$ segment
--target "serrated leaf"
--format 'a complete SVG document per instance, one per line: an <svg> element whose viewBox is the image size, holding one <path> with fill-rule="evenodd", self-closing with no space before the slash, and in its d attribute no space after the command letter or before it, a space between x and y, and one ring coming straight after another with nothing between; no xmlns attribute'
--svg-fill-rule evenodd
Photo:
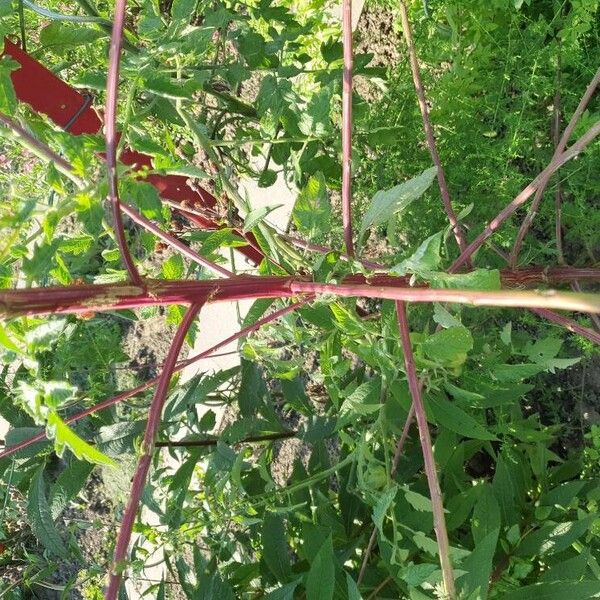
<svg viewBox="0 0 600 600"><path fill-rule="evenodd" d="M293 209L292 218L298 229L310 237L327 232L330 226L331 212L331 208L327 193L326 181L323 173L319 172L311 176L305 186L299 194Z"/></svg>
<svg viewBox="0 0 600 600"><path fill-rule="evenodd" d="M362 242L364 235L369 228L385 223L395 214L401 213L415 200L422 196L431 185L436 175L437 171L437 167L431 167L423 172L422 174L392 188L387 190L377 192L374 196L368 209L363 218L360 229L359 236L359 243Z"/></svg>
<svg viewBox="0 0 600 600"><path fill-rule="evenodd" d="M73 498L76 497L85 484L93 469L94 465L88 462L73 460L59 476L52 486L50 491L49 504L53 520L57 519Z"/></svg>
<svg viewBox="0 0 600 600"><path fill-rule="evenodd" d="M47 421L47 434L49 438L54 440L55 451L61 457L66 447L78 458L93 463L116 467L117 463L81 438L72 430L65 423L55 412L50 412Z"/></svg>
<svg viewBox="0 0 600 600"><path fill-rule="evenodd" d="M332 600L333 598L335 583L335 559L331 535L329 535L319 550L311 563L310 569L306 578L306 600Z"/></svg>
<svg viewBox="0 0 600 600"><path fill-rule="evenodd" d="M423 344L423 349L428 358L447 366L452 367L456 367L462 365L466 360L467 354L473 347L473 338L469 330L462 326L458 327L452 327L435 333L427 338Z"/></svg>
<svg viewBox="0 0 600 600"><path fill-rule="evenodd" d="M436 270L439 265L441 259L440 254L440 250L443 233L439 232L426 239L418 248L413 255L394 266L391 270L391 274L402 276L407 273L411 273L425 276L429 273Z"/></svg>
<svg viewBox="0 0 600 600"><path fill-rule="evenodd" d="M171 256L163 263L162 268L162 274L165 279L182 279L184 274L184 265L182 256L178 253Z"/></svg>
<svg viewBox="0 0 600 600"><path fill-rule="evenodd" d="M36 472L31 482L28 495L27 510L31 529L34 535L41 544L52 554L61 558L67 558L67 550L54 524L50 508L46 499L42 465Z"/></svg>
<svg viewBox="0 0 600 600"><path fill-rule="evenodd" d="M84 27L70 23L55 21L41 30L40 36L40 40L44 46L50 46L54 52L61 53L73 47L92 43L107 35L105 31L89 27Z"/></svg>

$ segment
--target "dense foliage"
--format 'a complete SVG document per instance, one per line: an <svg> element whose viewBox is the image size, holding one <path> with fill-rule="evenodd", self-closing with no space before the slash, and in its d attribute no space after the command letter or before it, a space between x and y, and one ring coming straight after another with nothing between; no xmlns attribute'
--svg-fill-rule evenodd
<svg viewBox="0 0 600 600"><path fill-rule="evenodd" d="M163 246L149 230L127 222L127 241L141 276L175 283L165 307L153 300L123 309L106 293L87 312L82 304L55 317L10 310L17 293L49 285L85 289L87 284L125 285L128 278L109 211L104 134L71 136L17 100L9 77L15 61L0 59L0 110L68 163L51 160L4 122L1 167L0 310L0 415L10 423L6 449L44 431L40 441L0 459L0 598L103 597L107 572L126 569L148 597L305 599L362 598L592 598L600 594L599 432L583 415L600 408L576 396L569 369L598 367L593 317L583 311L570 314L587 336L579 336L527 310L473 307L441 296L409 305L410 345L401 344L403 303L364 293L374 270L392 275L396 286L493 295L529 284L521 271L507 272L506 261L529 205L522 206L474 257L475 271L447 273L459 252L441 205L404 43L391 65L370 54L354 55L355 238L360 261L345 257L339 195L341 183L342 44L338 25L323 1L142 0L128 7L120 76L118 125L121 145L152 155L152 169L119 169L120 198L210 262L229 268L226 252L248 244L238 233L252 232L265 258L257 268L264 282L247 295L257 299L239 328L270 321L240 337L241 366L219 373L201 372L184 382L175 374L169 387L127 564L112 565L113 548L138 460L149 450L142 440L153 392L145 382L161 373L161 365L133 366L124 339L137 322L162 316L172 330L184 319L183 281L212 282L211 270ZM453 203L470 240L550 162L559 135L572 115L600 63L599 0L444 0L410 3L409 10L435 132ZM105 100L113 5L79 0L76 6L0 0L0 34L25 32L28 51L71 84L94 92L98 108ZM597 268L600 254L599 144L595 142L553 177L516 263L520 266ZM218 231L204 231L193 226L143 177L181 173L216 195ZM301 243L269 226L262 210L236 191L240 176L250 176L267 189L281 176L299 189L291 226ZM445 553L434 523L436 504L416 424L409 429L418 374L442 493L449 548ZM110 518L92 558L80 548L87 529L97 525L73 517L74 507L88 509L97 493L109 504ZM287 276L331 286L326 294L282 298L267 285ZM595 96L578 122L571 143L598 122L599 99ZM398 8L382 3L366 10L393 20L392 30L402 39ZM533 286L566 288L578 278L556 279L533 269ZM80 420L78 413L136 385L137 391ZM163 580L143 582L143 566L158 561L165 566ZM555 242L555 197L562 201L562 252ZM439 563L452 562L456 594L450 593ZM215 407L226 405L228 419L216 424ZM366 282L360 294L342 291L349 283ZM532 295L543 310L552 295ZM312 252L305 242L335 247ZM202 332L186 331L189 345ZM218 285L199 305L221 293Z"/></svg>

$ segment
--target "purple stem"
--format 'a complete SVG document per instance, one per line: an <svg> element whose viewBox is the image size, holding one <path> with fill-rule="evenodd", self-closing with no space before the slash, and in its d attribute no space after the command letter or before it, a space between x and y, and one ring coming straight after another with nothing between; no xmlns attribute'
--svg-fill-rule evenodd
<svg viewBox="0 0 600 600"><path fill-rule="evenodd" d="M205 258L190 248L174 236L164 231L151 221L142 215L130 205L126 204L121 204L121 210L137 223L158 237L166 243L179 251L182 255L219 275L227 277L234 277L234 273Z"/></svg>
<svg viewBox="0 0 600 600"><path fill-rule="evenodd" d="M112 33L110 45L107 79L105 113L105 125L106 159L108 178L109 193L116 239L124 263L132 283L136 285L141 285L141 278L133 261L127 244L121 212L121 206L118 189L117 162L117 148L118 140L116 126L119 75L126 5L126 0L116 0Z"/></svg>
<svg viewBox="0 0 600 600"><path fill-rule="evenodd" d="M350 257L354 257L354 251L352 229L352 172L351 168L352 152L352 90L353 84L352 80L353 74L352 25L352 0L342 0L343 57L344 62L343 73L342 104L342 215L346 252Z"/></svg>
<svg viewBox="0 0 600 600"><path fill-rule="evenodd" d="M445 521L442 495L433 454L433 448L428 425L427 418L421 392L421 386L418 379L410 339L410 332L404 302L396 302L396 308L402 346L404 354L406 373L419 432L424 462L425 471L428 483L432 505L434 528L438 545L439 555L446 595L451 600L456 597L452 564L450 558L450 549Z"/></svg>
<svg viewBox="0 0 600 600"><path fill-rule="evenodd" d="M212 347L188 359L178 362L172 372L178 372L190 365L213 354L222 348L239 339L248 335L263 326L307 304L311 299L307 299L296 303L291 304L260 319L218 343ZM148 381L118 395L110 399L100 402L64 420L68 424L72 424L92 414L135 396L150 388L158 381L160 377L154 377ZM35 443L46 439L46 431L45 430L0 452L0 459L7 457Z"/></svg>
<svg viewBox="0 0 600 600"><path fill-rule="evenodd" d="M184 342L186 334L202 305L195 304L189 307L175 335L159 377L156 390L150 407L144 436L141 448L141 454L134 474L129 496L118 535L113 560L113 567L110 574L105 600L116 600L121 582L131 536L140 501L150 468L157 435L161 422L163 409L169 384L176 365L177 358Z"/></svg>
<svg viewBox="0 0 600 600"><path fill-rule="evenodd" d="M481 246L519 207L525 203L544 181L548 177L570 160L574 158L586 148L600 133L600 121L598 121L576 142L556 159L551 161L549 165L502 210L495 218L490 221L483 231L461 254L449 269L449 273L455 273Z"/></svg>

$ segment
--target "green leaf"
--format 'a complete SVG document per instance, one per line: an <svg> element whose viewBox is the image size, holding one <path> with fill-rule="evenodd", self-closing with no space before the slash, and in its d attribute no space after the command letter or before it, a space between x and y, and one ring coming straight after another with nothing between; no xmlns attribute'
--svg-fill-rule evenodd
<svg viewBox="0 0 600 600"><path fill-rule="evenodd" d="M262 530L263 558L267 566L279 582L283 582L287 580L291 573L291 569L285 524L283 518L279 515L274 513L268 512L264 518Z"/></svg>
<svg viewBox="0 0 600 600"><path fill-rule="evenodd" d="M335 557L333 551L332 537L329 535L311 563L310 569L306 578L306 600L332 600L333 598L335 583Z"/></svg>
<svg viewBox="0 0 600 600"><path fill-rule="evenodd" d="M366 415L378 411L382 405L380 402L381 378L373 378L360 385L345 399L340 408L339 413L340 417L353 417L353 415Z"/></svg>
<svg viewBox="0 0 600 600"><path fill-rule="evenodd" d="M281 204L273 206L265 207L260 207L253 210L248 213L244 221L243 232L246 233L250 231L267 217L265 216L284 205Z"/></svg>
<svg viewBox="0 0 600 600"><path fill-rule="evenodd" d="M587 532L596 517L594 514L577 521L563 522L558 524L552 523L548 523L544 525L537 530L525 536L517 548L516 553L519 556L533 556L550 554L554 554L567 548L582 535Z"/></svg>
<svg viewBox="0 0 600 600"><path fill-rule="evenodd" d="M194 13L198 0L173 0L171 11L171 15L173 19L180 20L184 20L187 22L189 22Z"/></svg>
<svg viewBox="0 0 600 600"><path fill-rule="evenodd" d="M117 463L78 436L75 432L71 430L59 416L54 412L50 412L47 421L47 434L49 438L54 440L55 450L58 455L61 456L67 446L77 458L93 463L117 467Z"/></svg>
<svg viewBox="0 0 600 600"><path fill-rule="evenodd" d="M127 179L121 182L123 189L122 197L127 200L130 198L139 209L143 216L151 220L162 222L162 203L158 194L158 190L151 184L147 182L137 181Z"/></svg>
<svg viewBox="0 0 600 600"><path fill-rule="evenodd" d="M251 416L256 415L263 403L264 398L268 396L268 391L260 370L255 363L242 359L241 364L241 381L238 398L241 416Z"/></svg>
<svg viewBox="0 0 600 600"><path fill-rule="evenodd" d="M265 596L265 600L294 600L294 592L298 585L297 581L285 585L269 593Z"/></svg>
<svg viewBox="0 0 600 600"><path fill-rule="evenodd" d="M359 236L359 243L362 242L364 235L369 228L380 225L386 222L395 214L400 213L406 209L412 202L422 196L431 185L436 175L437 171L437 167L431 167L418 176L387 190L377 192L374 196L368 209L363 218L360 229Z"/></svg>
<svg viewBox="0 0 600 600"><path fill-rule="evenodd" d="M262 171L258 180L258 188L266 188L270 187L276 183L278 177L277 172L271 169L266 169Z"/></svg>
<svg viewBox="0 0 600 600"><path fill-rule="evenodd" d="M84 461L74 460L67 467L59 476L50 491L49 504L53 520L57 519L72 499L76 497L85 484L93 469L94 465Z"/></svg>
<svg viewBox="0 0 600 600"><path fill-rule="evenodd" d="M473 347L473 338L469 330L462 326L458 327L450 327L435 333L427 338L423 344L423 349L426 355L431 359L443 365L450 367L457 367L462 365L466 360L467 354Z"/></svg>
<svg viewBox="0 0 600 600"><path fill-rule="evenodd" d="M435 571L439 569L439 565L428 563L424 563L420 564L414 564L407 567L401 571L401 577L410 587L417 587L424 583Z"/></svg>
<svg viewBox="0 0 600 600"><path fill-rule="evenodd" d="M40 40L43 45L47 47L51 47L54 52L60 53L64 52L70 48L95 42L99 39L107 36L107 33L102 30L89 27L84 27L59 21L55 21L41 30L40 36Z"/></svg>
<svg viewBox="0 0 600 600"><path fill-rule="evenodd" d="M388 510L395 498L399 488L396 484L392 484L379 498L373 510L373 522L383 536L383 523Z"/></svg>
<svg viewBox="0 0 600 600"><path fill-rule="evenodd" d="M455 404L444 399L431 397L428 402L436 421L439 425L457 433L464 437L485 440L497 440L496 436L487 431L487 429Z"/></svg>
<svg viewBox="0 0 600 600"><path fill-rule="evenodd" d="M404 495L407 501L415 510L423 512L432 512L432 503L430 499L425 496L414 491L409 489L407 486L403 486Z"/></svg>
<svg viewBox="0 0 600 600"><path fill-rule="evenodd" d="M438 303L434 303L434 313L433 317L434 321L440 325L444 328L457 327L463 326L459 319L454 316L448 311L446 307Z"/></svg>
<svg viewBox="0 0 600 600"><path fill-rule="evenodd" d="M441 259L440 254L440 250L443 232L439 232L426 239L419 247L412 256L404 260L392 268L390 272L394 275L403 276L408 272L424 276L431 272L436 270L439 265Z"/></svg>
<svg viewBox="0 0 600 600"><path fill-rule="evenodd" d="M461 568L468 572L457 579L457 584L464 595L469 594L479 589L476 598L488 598L487 592L493 567L493 559L496 549L499 532L499 529L492 529L476 543L474 550L462 562Z"/></svg>
<svg viewBox="0 0 600 600"><path fill-rule="evenodd" d="M572 599L583 600L600 597L600 581L577 581L573 582L565 581L560 582L542 583L525 586L513 591L505 592L502 596L502 600L563 600Z"/></svg>
<svg viewBox="0 0 600 600"><path fill-rule="evenodd" d="M30 484L27 505L27 511L32 532L39 542L53 555L66 559L68 555L67 550L54 524L50 508L45 495L45 488L43 474L44 464L36 472Z"/></svg>
<svg viewBox="0 0 600 600"><path fill-rule="evenodd" d="M348 600L363 600L363 598L356 583L349 573L346 573L347 595Z"/></svg>
<svg viewBox="0 0 600 600"><path fill-rule="evenodd" d="M450 274L441 272L431 273L426 277L433 287L457 289L465 289L488 290L492 291L501 289L500 271L496 270L480 269L475 269L474 271L463 274Z"/></svg>
<svg viewBox="0 0 600 600"><path fill-rule="evenodd" d="M182 279L184 275L184 265L182 256L178 253L171 256L163 263L162 268L162 274L165 279Z"/></svg>
<svg viewBox="0 0 600 600"><path fill-rule="evenodd" d="M328 232L330 226L331 212L331 208L327 193L326 182L323 173L319 172L310 177L297 199L293 209L292 218L299 230L305 233L311 238L318 234L323 234Z"/></svg>
<svg viewBox="0 0 600 600"><path fill-rule="evenodd" d="M491 532L496 531L496 537L500 529L501 521L500 508L490 484L485 483L482 486L481 492L478 500L474 507L472 523L472 534L476 545L482 542L485 537Z"/></svg>
<svg viewBox="0 0 600 600"><path fill-rule="evenodd" d="M0 345L4 346L8 350L15 353L19 354L22 352L19 348L12 340L7 331L7 328L0 322Z"/></svg>
<svg viewBox="0 0 600 600"><path fill-rule="evenodd" d="M9 72L3 68L0 68L0 111L11 115L15 112L17 105L17 99Z"/></svg>

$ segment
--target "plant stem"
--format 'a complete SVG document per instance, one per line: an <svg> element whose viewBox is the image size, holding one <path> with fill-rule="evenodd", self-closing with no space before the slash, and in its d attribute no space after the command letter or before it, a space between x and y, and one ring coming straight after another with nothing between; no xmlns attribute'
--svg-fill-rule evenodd
<svg viewBox="0 0 600 600"><path fill-rule="evenodd" d="M342 0L343 54L344 65L343 72L342 107L342 215L346 253L351 257L355 256L354 251L352 231L352 169L351 165L352 155L352 114L353 62L352 33L352 0Z"/></svg>
<svg viewBox="0 0 600 600"><path fill-rule="evenodd" d="M234 277L232 272L205 258L196 252L172 235L164 231L141 214L131 206L127 204L121 204L122 211L130 217L134 221L146 229L154 234L170 246L178 250L181 254L200 265L210 270L215 274L227 277Z"/></svg>
<svg viewBox="0 0 600 600"><path fill-rule="evenodd" d="M574 320L549 310L542 308L535 308L531 311L542 317L557 324L574 333L581 335L594 343L599 344L600 346L600 333L591 329L581 325Z"/></svg>
<svg viewBox="0 0 600 600"><path fill-rule="evenodd" d="M569 161L579 155L600 133L600 121L598 121L568 149L550 162L548 166L526 187L492 220L488 224L483 231L461 254L449 269L449 273L455 273L481 246L521 205L525 203L544 181L548 177Z"/></svg>
<svg viewBox="0 0 600 600"><path fill-rule="evenodd" d="M34 154L43 160L53 163L59 171L70 179L78 188L84 188L84 182L74 174L71 165L62 157L55 152L45 144L36 138L24 128L15 120L4 113L0 112L0 123L14 134L20 143Z"/></svg>
<svg viewBox="0 0 600 600"><path fill-rule="evenodd" d="M270 314L258 320L254 323L244 328L208 349L194 356L177 363L173 371L175 373L215 353L220 349L235 341L240 339L259 329L263 326L307 304L310 300L305 300L289 305ZM150 388L158 381L160 377L155 377L150 380L112 398L99 403L65 419L65 424L72 424L92 414L135 396ZM0 460L9 456L40 441L46 439L46 431L42 429L40 433L3 450L0 454Z"/></svg>
<svg viewBox="0 0 600 600"><path fill-rule="evenodd" d="M434 526L438 547L443 580L447 597L452 600L456 597L453 570L450 557L450 549L445 521L442 495L433 454L433 448L421 393L421 387L418 380L410 339L410 332L406 312L405 302L396 302L396 309L401 340L404 355L407 378L415 413L423 455L425 470L431 497Z"/></svg>
<svg viewBox="0 0 600 600"><path fill-rule="evenodd" d="M444 169L439 154L431 121L417 55L406 5L404 0L400 0L399 5L403 31L409 55L409 59L414 85L423 121L423 125L430 154L437 171L437 178L444 208L453 231L457 243L461 253L465 251L466 245L463 231L452 206Z"/></svg>
<svg viewBox="0 0 600 600"><path fill-rule="evenodd" d="M46 314L75 314L170 304L193 304L201 302L232 301L244 299L275 298L321 294L345 297L359 297L417 302L447 302L478 306L540 308L600 313L600 294L564 292L553 290L501 290L495 291L464 289L446 289L407 287L406 279L387 276L359 276L347 277L341 284L317 283L279 276L239 276L227 279L194 281L160 280L145 280L142 287L120 284L90 285L0 290L0 318Z"/></svg>
<svg viewBox="0 0 600 600"><path fill-rule="evenodd" d="M542 200L544 192L551 177L553 171L549 171L541 180L537 189L530 208L526 217L523 221L517 235L516 240L510 255L509 266L514 269L525 237L536 215ZM574 113L562 136L557 144L550 164L559 160L559 158L564 152L567 144L579 120L586 108L600 82L600 67L582 97L577 108Z"/></svg>
<svg viewBox="0 0 600 600"><path fill-rule="evenodd" d="M119 531L114 554L112 571L109 576L109 581L105 600L116 600L119 590L132 531L141 498L150 468L157 435L161 421L163 408L169 384L175 368L177 359L188 330L203 304L193 304L187 311L176 333L165 361L149 411L147 423L141 448L141 452L133 479L127 504Z"/></svg>
<svg viewBox="0 0 600 600"><path fill-rule="evenodd" d="M220 439L215 437L211 439L195 440L160 441L155 443L155 447L159 448L166 447L208 447L216 445ZM273 441L290 438L297 435L297 431L285 431L276 433L261 435L263 436L252 436L235 442L235 444L254 443L258 443L268 441Z"/></svg>
<svg viewBox="0 0 600 600"><path fill-rule="evenodd" d="M116 0L113 26L110 45L107 81L105 111L105 127L106 157L109 191L109 199L111 206L116 239L123 260L131 281L135 285L141 285L141 277L133 261L127 243L123 223L118 188L117 163L117 145L118 141L116 127L118 91L118 85L126 6L128 0Z"/></svg>

